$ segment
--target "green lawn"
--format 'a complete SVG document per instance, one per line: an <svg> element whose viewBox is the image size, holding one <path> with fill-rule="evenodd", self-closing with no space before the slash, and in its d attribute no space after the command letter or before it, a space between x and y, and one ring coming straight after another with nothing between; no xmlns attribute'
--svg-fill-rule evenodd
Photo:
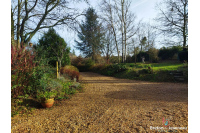
<svg viewBox="0 0 200 133"><path fill-rule="evenodd" d="M133 63L126 63L126 66L131 69L131 68L136 70L140 70L146 68L148 68L150 66L154 71L163 70L176 70L180 67L182 67L185 65L182 63L148 63L150 64L136 63L137 64Z"/></svg>
<svg viewBox="0 0 200 133"><path fill-rule="evenodd" d="M185 82L187 82L187 78L188 78L187 74L188 70L187 64L183 63L147 63L146 64L140 63L135 64L133 63L126 63L126 68L127 66L128 70L118 73L117 72L114 76L119 78L123 78L132 79L141 80L157 82L176 82L174 79L173 75L171 75L169 71L174 71L179 70L183 71L185 79L186 79ZM148 69L148 67L151 67L151 69Z"/></svg>

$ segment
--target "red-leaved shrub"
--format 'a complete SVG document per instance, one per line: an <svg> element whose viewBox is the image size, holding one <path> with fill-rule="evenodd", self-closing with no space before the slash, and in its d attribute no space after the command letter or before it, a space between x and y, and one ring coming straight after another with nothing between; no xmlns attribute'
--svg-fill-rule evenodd
<svg viewBox="0 0 200 133"><path fill-rule="evenodd" d="M73 66L64 66L66 67L62 67L60 70L60 73L63 75L64 74L68 75L71 79L72 81L75 77L78 82L79 80L79 76L80 76L79 72L77 68Z"/></svg>
<svg viewBox="0 0 200 133"><path fill-rule="evenodd" d="M27 50L26 47L17 48L17 47L11 45L11 91L12 97L17 97L19 95L23 95L25 91L24 89L28 86L29 82L29 78L31 77L35 63L33 62L34 60L34 52L31 50Z"/></svg>

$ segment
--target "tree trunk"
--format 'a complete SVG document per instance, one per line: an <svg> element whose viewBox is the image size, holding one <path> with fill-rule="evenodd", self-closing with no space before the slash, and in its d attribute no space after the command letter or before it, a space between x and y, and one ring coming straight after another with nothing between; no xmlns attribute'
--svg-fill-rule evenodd
<svg viewBox="0 0 200 133"><path fill-rule="evenodd" d="M125 13L125 17L123 14L124 18L123 17L124 28L124 44L125 48L124 55L124 61L126 64L126 59L127 49L127 45L126 40L127 42L126 38L127 40L126 32L127 26L126 28L127 15Z"/></svg>
<svg viewBox="0 0 200 133"><path fill-rule="evenodd" d="M106 56L107 64L109 64L109 52L110 48L109 50L109 44L107 44L107 51Z"/></svg>
<svg viewBox="0 0 200 133"><path fill-rule="evenodd" d="M22 1L18 0L18 10L17 23L17 45L19 49L20 47L20 16L21 6L21 2Z"/></svg>
<svg viewBox="0 0 200 133"><path fill-rule="evenodd" d="M14 41L14 22L12 8L11 11L11 43L13 46L16 45Z"/></svg>
<svg viewBox="0 0 200 133"><path fill-rule="evenodd" d="M61 58L59 61L59 70L61 67Z"/></svg>
<svg viewBox="0 0 200 133"><path fill-rule="evenodd" d="M61 64L61 59L58 58L58 64L59 62L58 68L58 72L60 78L60 74Z"/></svg>
<svg viewBox="0 0 200 133"><path fill-rule="evenodd" d="M122 36L122 63L124 63L124 36L123 38L124 34L124 28L123 30L124 19L124 0L121 0L121 4L122 8L121 6L122 10L122 19L121 26L122 30L121 28Z"/></svg>
<svg viewBox="0 0 200 133"><path fill-rule="evenodd" d="M120 63L120 51L118 51L118 63Z"/></svg>
<svg viewBox="0 0 200 133"><path fill-rule="evenodd" d="M136 48L134 44L134 51L135 63L136 65Z"/></svg>
<svg viewBox="0 0 200 133"><path fill-rule="evenodd" d="M122 35L122 63L124 63L124 55L123 52L124 54L124 50L123 37L123 32Z"/></svg>
<svg viewBox="0 0 200 133"><path fill-rule="evenodd" d="M95 63L95 53L94 46L92 46L92 59Z"/></svg>
<svg viewBox="0 0 200 133"><path fill-rule="evenodd" d="M186 19L186 5L184 5L184 18L183 31L183 50L186 46L186 26L187 28Z"/></svg>
<svg viewBox="0 0 200 133"><path fill-rule="evenodd" d="M118 45L115 31L113 24L113 21L112 23L112 27L114 35L115 41L116 46L118 55L118 63L120 63L120 57ZM111 17L112 17L112 16L111 15Z"/></svg>

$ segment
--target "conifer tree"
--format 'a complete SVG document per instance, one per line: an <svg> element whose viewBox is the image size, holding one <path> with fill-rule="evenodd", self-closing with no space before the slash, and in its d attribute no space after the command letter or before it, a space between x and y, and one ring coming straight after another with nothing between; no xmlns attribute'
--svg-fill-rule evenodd
<svg viewBox="0 0 200 133"><path fill-rule="evenodd" d="M47 59L49 64L53 66L56 65L56 61L58 61L59 65L59 69L62 66L66 65L70 63L69 54L70 48L67 47L67 44L62 37L60 37L53 28L51 28L45 33L44 33L43 37L39 40L39 44L35 47L36 51L37 49L38 57L45 59Z"/></svg>
<svg viewBox="0 0 200 133"><path fill-rule="evenodd" d="M76 44L76 48L82 52L85 56L86 57L92 57L93 62L94 61L96 60L96 56L101 54L101 50L103 46L103 44L102 42L104 33L103 32L103 28L101 24L99 23L97 14L96 14L94 9L92 8L88 8L87 12L86 10L85 21L80 24L80 31L78 31L78 38L80 41L75 40Z"/></svg>

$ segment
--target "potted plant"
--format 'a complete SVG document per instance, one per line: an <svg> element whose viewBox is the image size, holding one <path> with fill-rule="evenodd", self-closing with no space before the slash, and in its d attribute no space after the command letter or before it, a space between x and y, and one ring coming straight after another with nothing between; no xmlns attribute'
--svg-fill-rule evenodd
<svg viewBox="0 0 200 133"><path fill-rule="evenodd" d="M41 103L43 107L48 108L52 107L54 102L54 98L57 94L57 88L59 88L62 86L57 82L56 81L56 80L50 78L49 79L47 75L45 75L40 79L39 83L40 82L39 86L38 86L39 88L37 92L37 98Z"/></svg>
<svg viewBox="0 0 200 133"><path fill-rule="evenodd" d="M37 97L42 105L43 107L48 108L52 107L54 103L54 97L56 96L56 92L50 91L46 91L42 92L38 92Z"/></svg>

